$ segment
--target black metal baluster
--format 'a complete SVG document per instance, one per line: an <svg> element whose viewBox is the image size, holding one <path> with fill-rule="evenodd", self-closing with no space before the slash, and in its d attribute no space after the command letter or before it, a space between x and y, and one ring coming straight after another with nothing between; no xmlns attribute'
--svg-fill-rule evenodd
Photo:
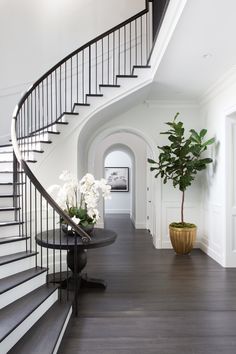
<svg viewBox="0 0 236 354"><path fill-rule="evenodd" d="M42 244L42 240L43 226L43 220L42 205L42 194L40 194L40 206L41 204L40 213L40 236L41 242ZM43 249L41 246L41 267L43 267Z"/></svg>
<svg viewBox="0 0 236 354"><path fill-rule="evenodd" d="M132 25L131 25L132 23L130 22L129 30L130 32L129 41L130 39L130 76L132 73L132 38L131 34L132 30Z"/></svg>
<svg viewBox="0 0 236 354"><path fill-rule="evenodd" d="M49 234L49 226L48 221L49 217L48 210L48 202L46 202L46 230L47 240L47 244L48 246ZM47 260L47 285L49 282L49 249L48 247L46 248L47 252L46 254ZM41 207L42 209L42 204Z"/></svg>
<svg viewBox="0 0 236 354"><path fill-rule="evenodd" d="M36 240L37 230L37 191L36 187L34 188L35 194L34 192L35 196L34 194L35 202L35 240ZM36 241L35 242L35 248L36 254L37 252L38 246ZM36 268L37 266L37 254L36 255ZM42 255L41 257L41 269L42 267ZM42 245L41 247L41 256L42 254Z"/></svg>
<svg viewBox="0 0 236 354"><path fill-rule="evenodd" d="M140 52L141 60L141 66L143 62L143 57L142 59L143 55L142 56L143 52L143 41L142 26L142 15L140 18L140 29L141 43L141 48Z"/></svg>
<svg viewBox="0 0 236 354"><path fill-rule="evenodd" d="M46 116L47 127L49 124L49 100L48 95L49 97L48 84L48 76L46 79L46 115L47 117Z"/></svg>
<svg viewBox="0 0 236 354"><path fill-rule="evenodd" d="M97 73L98 75L97 70L97 42L96 40L95 47L95 66L96 64L95 68L96 72L95 73L95 79L96 91L96 95L98 92L97 77Z"/></svg>
<svg viewBox="0 0 236 354"><path fill-rule="evenodd" d="M44 86L42 81L42 93L41 91L42 95L42 128L44 128L43 131L43 137L45 137L46 131L47 130L43 127L45 127L44 110Z"/></svg>
<svg viewBox="0 0 236 354"><path fill-rule="evenodd" d="M102 44L102 84L104 84L104 54L103 41L103 37L101 42Z"/></svg>
<svg viewBox="0 0 236 354"><path fill-rule="evenodd" d="M118 73L120 76L120 29L119 27L118 34Z"/></svg>
<svg viewBox="0 0 236 354"><path fill-rule="evenodd" d="M26 175L25 176L25 186L24 190L25 198L25 236L28 237L28 218L27 213L28 215L27 202L27 181L28 179ZM28 249L28 243L26 239L26 245L27 243L26 250Z"/></svg>
<svg viewBox="0 0 236 354"><path fill-rule="evenodd" d="M62 114L62 68L60 64L59 75L59 101L60 105L59 103L60 109L60 117Z"/></svg>
<svg viewBox="0 0 236 354"><path fill-rule="evenodd" d="M78 285L79 287L78 280L78 275L77 266L78 262L77 255L77 236L74 237L75 242L74 249L74 277L75 285L74 300L75 312L75 316L78 316Z"/></svg>
<svg viewBox="0 0 236 354"><path fill-rule="evenodd" d="M135 18L135 65L137 65L137 21Z"/></svg>
<svg viewBox="0 0 236 354"><path fill-rule="evenodd" d="M53 210L53 245L55 245L55 227L56 229L55 220L55 209L51 209ZM55 247L53 247L53 281L55 284Z"/></svg>
<svg viewBox="0 0 236 354"><path fill-rule="evenodd" d="M65 98L64 96L65 102L65 112L67 112L67 62L65 62Z"/></svg>
<svg viewBox="0 0 236 354"><path fill-rule="evenodd" d="M88 62L89 68L89 94L91 94L91 46L89 46L89 64Z"/></svg>
<svg viewBox="0 0 236 354"><path fill-rule="evenodd" d="M59 271L60 285L62 282L62 231L60 226L59 231L60 246L59 249ZM61 218L59 215L59 225L61 225ZM60 291L60 302L61 300L61 295L62 295ZM67 286L68 288L68 283Z"/></svg>
<svg viewBox="0 0 236 354"><path fill-rule="evenodd" d="M145 17L146 15L146 66L148 62L148 51L149 53L148 44L148 13L146 13Z"/></svg>
<svg viewBox="0 0 236 354"><path fill-rule="evenodd" d="M82 52L82 102L85 103L85 94L84 85L85 87L84 82L85 78L84 71L84 49Z"/></svg>
<svg viewBox="0 0 236 354"><path fill-rule="evenodd" d="M29 212L30 216L29 214L30 220L30 251L32 251L32 183L30 179L29 192L30 196L29 199L30 203L29 208L30 209Z"/></svg>
<svg viewBox="0 0 236 354"><path fill-rule="evenodd" d="M113 33L113 82L112 80L114 86L115 84L115 30Z"/></svg>
<svg viewBox="0 0 236 354"><path fill-rule="evenodd" d="M71 73L71 113L72 111L73 105L72 101L73 103L73 64L72 59L73 61L72 56L70 61L71 63L71 71L70 69Z"/></svg>
<svg viewBox="0 0 236 354"><path fill-rule="evenodd" d="M58 99L57 84L57 70L55 70L55 117L52 123L53 123L57 120L58 116Z"/></svg>
<svg viewBox="0 0 236 354"><path fill-rule="evenodd" d="M78 102L79 96L79 85L78 81L79 81L78 64L79 66L78 59L78 52L76 55L76 102Z"/></svg>
<svg viewBox="0 0 236 354"><path fill-rule="evenodd" d="M52 123L53 119L53 78L51 73L50 78L51 92L51 101L50 99L51 103L51 115L50 113L51 122L49 123Z"/></svg>
<svg viewBox="0 0 236 354"><path fill-rule="evenodd" d="M110 74L110 57L109 53L110 49L109 36L108 34L107 40L108 54L108 60L107 75L107 84L109 84Z"/></svg>
<svg viewBox="0 0 236 354"><path fill-rule="evenodd" d="M124 26L124 75L126 75L126 26Z"/></svg>

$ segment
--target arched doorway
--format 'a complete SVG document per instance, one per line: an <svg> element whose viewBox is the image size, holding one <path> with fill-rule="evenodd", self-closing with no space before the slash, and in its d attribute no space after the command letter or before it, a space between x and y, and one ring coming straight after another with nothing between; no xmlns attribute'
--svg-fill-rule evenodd
<svg viewBox="0 0 236 354"><path fill-rule="evenodd" d="M128 214L133 222L134 221L135 211L135 195L134 191L135 185L134 177L135 161L134 155L132 151L126 146L121 144L116 144L107 149L107 150L104 154L104 177L109 180L109 181L112 186L111 196L112 195L111 199L105 201L104 210L104 214Z"/></svg>

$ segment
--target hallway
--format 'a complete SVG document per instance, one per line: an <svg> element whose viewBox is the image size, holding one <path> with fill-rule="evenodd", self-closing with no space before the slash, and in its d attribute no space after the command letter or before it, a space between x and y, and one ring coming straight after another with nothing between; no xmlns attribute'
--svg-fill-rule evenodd
<svg viewBox="0 0 236 354"><path fill-rule="evenodd" d="M106 221L106 227L115 230L118 234L117 240L113 245L95 250L90 250L88 254L88 265L86 269L89 275L106 279L108 286L106 292L90 289L81 294L79 314L79 318L72 318L70 325L63 340L59 354L217 354L221 353L232 354L236 353L236 269L225 269L212 260L199 250L194 250L191 256L176 256L172 250L155 250L148 232L144 230L135 230L132 225L127 215L110 215Z"/></svg>

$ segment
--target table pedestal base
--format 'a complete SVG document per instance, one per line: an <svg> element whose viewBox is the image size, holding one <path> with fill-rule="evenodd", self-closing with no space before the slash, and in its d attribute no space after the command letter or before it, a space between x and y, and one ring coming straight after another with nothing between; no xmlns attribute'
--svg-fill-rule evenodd
<svg viewBox="0 0 236 354"><path fill-rule="evenodd" d="M74 291L76 287L76 282L77 284L77 289L89 288L100 289L105 290L107 285L105 281L101 279L92 278L88 277L86 273L84 274L80 274L85 267L87 263L87 250L77 250L77 252L75 255L74 250L69 250L67 254L67 264L72 273L66 280L65 278L65 274L67 278L67 272L63 272L63 276L59 273L49 276L49 282L59 283L62 290L67 288ZM76 281L77 276L77 283ZM76 268L76 273L75 271Z"/></svg>

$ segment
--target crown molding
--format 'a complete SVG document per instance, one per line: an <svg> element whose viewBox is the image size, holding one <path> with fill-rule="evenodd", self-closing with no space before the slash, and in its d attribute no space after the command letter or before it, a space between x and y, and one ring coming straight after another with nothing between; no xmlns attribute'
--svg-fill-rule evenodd
<svg viewBox="0 0 236 354"><path fill-rule="evenodd" d="M144 103L148 108L156 107L171 108L175 108L184 107L184 108L188 107L195 108L199 107L199 103L197 101L189 100L145 100Z"/></svg>
<svg viewBox="0 0 236 354"><path fill-rule="evenodd" d="M234 65L211 86L206 90L204 94L200 96L199 102L201 106L202 106L207 103L211 100L215 98L225 90L229 88L231 85L236 84L236 65Z"/></svg>

